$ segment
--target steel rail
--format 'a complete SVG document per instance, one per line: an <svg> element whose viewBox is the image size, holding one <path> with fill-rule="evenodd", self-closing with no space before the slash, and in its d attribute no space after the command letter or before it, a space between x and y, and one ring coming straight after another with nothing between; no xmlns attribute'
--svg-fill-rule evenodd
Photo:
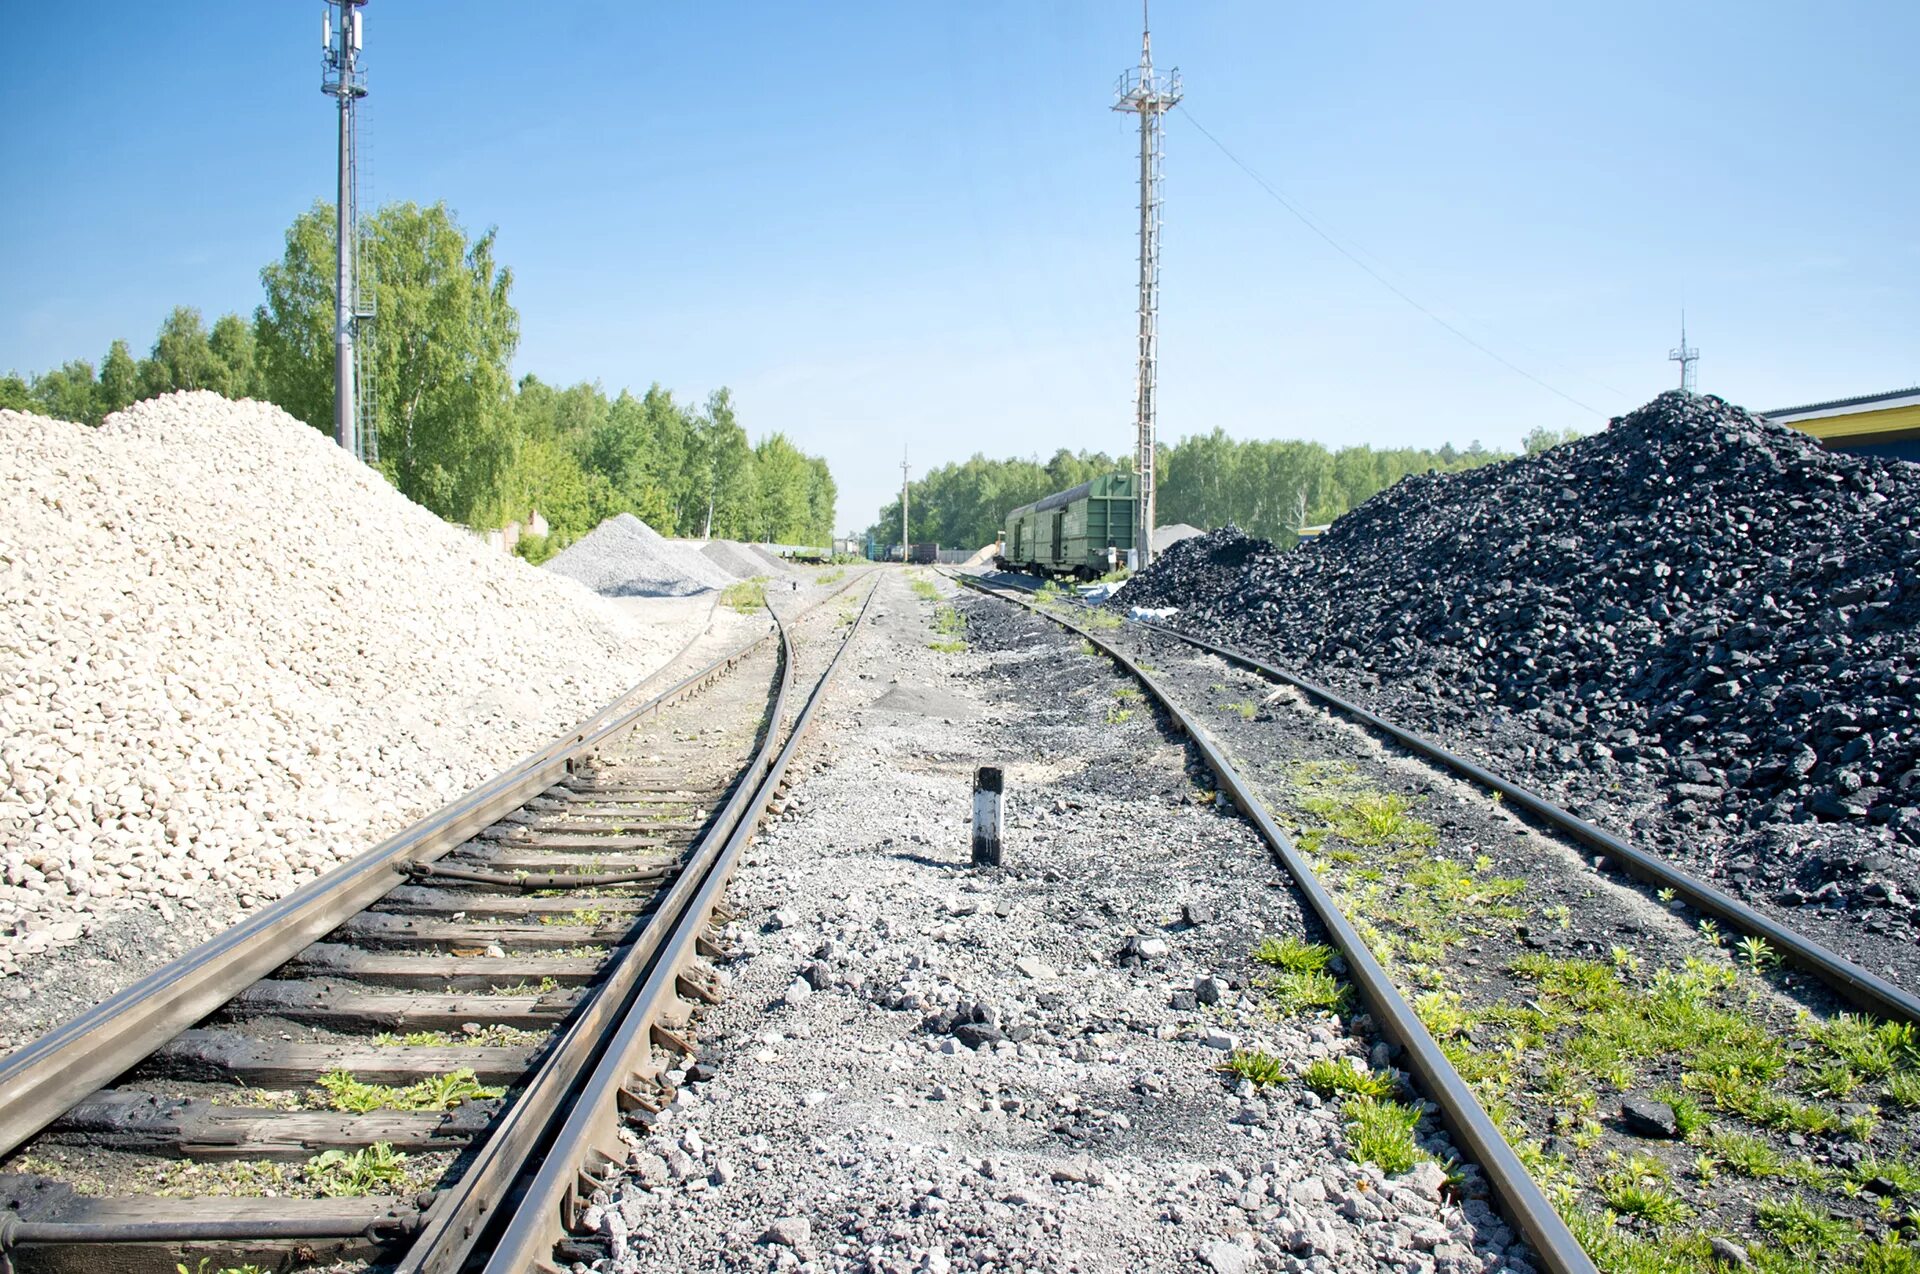
<svg viewBox="0 0 1920 1274"><path fill-rule="evenodd" d="M651 1053L657 1041L658 1021L674 1004L738 858L755 833L873 603L877 586L870 593L840 646L795 720L783 747L753 794L749 816L741 820L703 873L690 864L659 911L676 915L669 944L662 950L596 1068L574 1100L569 1117L491 1247L485 1274L559 1269L551 1263L555 1245L569 1235L588 1162L598 1166L623 1162L625 1150L618 1136L625 1107L634 1101L628 1086L652 1075ZM402 1264L395 1274L442 1269L438 1266Z"/></svg>
<svg viewBox="0 0 1920 1274"><path fill-rule="evenodd" d="M1672 891L1698 911L1764 940L1784 958L1825 983L1850 1002L1889 1018L1920 1024L1920 998L1818 942L1770 918L1749 905L1583 819L1541 795L1367 709L1320 684L1241 651L1150 621L1134 621L1146 628L1208 652L1294 688L1407 749L1493 791L1554 830L1594 850L1637 879Z"/></svg>
<svg viewBox="0 0 1920 1274"><path fill-rule="evenodd" d="M1598 1274L1595 1266L1468 1087L1387 975L1296 845L1276 823L1252 787L1234 767L1224 748L1142 667L1095 632L1013 593L958 574L949 577L964 586L1021 606L1072 631L1107 654L1150 692L1179 731L1190 738L1212 769L1220 788L1260 831L1347 962L1348 974L1383 1037L1403 1048L1405 1066L1438 1108L1443 1123L1486 1175L1497 1206L1530 1245L1550 1274Z"/></svg>
<svg viewBox="0 0 1920 1274"><path fill-rule="evenodd" d="M1783 958L1821 981L1852 1004L1888 1018L1920 1024L1920 996L1877 975L1813 939L1770 918L1744 902L1569 811L1536 792L1502 776L1428 738L1403 727L1308 678L1243 651L1181 631L1159 620L1130 620L1149 631L1205 651L1295 689L1408 750L1490 790L1550 828L1595 851L1638 880L1673 892L1690 906L1724 924L1765 940Z"/></svg>
<svg viewBox="0 0 1920 1274"><path fill-rule="evenodd" d="M77 1102L137 1064L166 1041L194 1024L401 883L408 865L436 859L563 778L578 760L655 712L725 673L780 633L777 627L719 657L634 707L634 700L660 682L705 633L696 634L664 665L570 731L421 820L158 969L93 1008L0 1059L0 1156L12 1152ZM871 572L862 572L806 608L805 614L842 593Z"/></svg>
<svg viewBox="0 0 1920 1274"><path fill-rule="evenodd" d="M678 924L666 922L717 854L715 846L727 843L749 815L754 797L770 768L793 680L795 661L789 626L774 613L781 649L780 680L762 737L727 803L708 827L666 894L655 900L644 925L611 971L570 1019L560 1039L459 1179L437 1197L394 1274L456 1274L532 1160L548 1144L557 1118L572 1108L582 1077L605 1055L656 952Z"/></svg>

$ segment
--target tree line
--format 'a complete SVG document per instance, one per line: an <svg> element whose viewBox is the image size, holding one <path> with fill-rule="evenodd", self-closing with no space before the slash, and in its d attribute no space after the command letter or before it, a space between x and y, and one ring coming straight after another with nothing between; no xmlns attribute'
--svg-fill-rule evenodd
<svg viewBox="0 0 1920 1274"><path fill-rule="evenodd" d="M1157 449L1157 524L1187 523L1205 530L1230 523L1286 547L1298 541L1301 528L1324 524L1410 474L1462 470L1514 457L1513 453L1487 449L1477 439L1463 451L1449 444L1438 449L1353 446L1331 449L1313 441L1233 439L1217 429ZM1132 457L1120 461L1103 453L1061 450L1043 465L1036 459L991 460L978 453L966 461L934 467L908 487L912 541L975 549L996 539L1009 510L1100 475L1132 470ZM898 543L900 536L900 503L897 497L884 506L868 533L878 545ZM1577 432L1536 429L1525 440L1530 454L1578 437Z"/></svg>
<svg viewBox="0 0 1920 1274"><path fill-rule="evenodd" d="M752 443L724 387L700 404L678 402L656 383L639 396L625 390L610 398L597 382L560 388L528 374L515 383L510 368L520 335L520 317L511 302L512 272L495 260L493 230L470 238L444 204L395 203L366 219L362 259L376 316L371 331L372 388L381 470L405 495L451 521L486 530L540 512L551 528L545 539L523 538L519 551L538 561L616 513L631 512L664 534L826 545L830 541L837 493L828 466L776 432ZM76 359L40 374L0 376L0 406L93 424L137 401L176 390L209 389L231 398L261 398L331 435L334 394L335 217L330 205L318 203L288 228L283 256L260 271L264 296L250 320L230 312L207 327L199 311L181 306L166 317L147 356L136 360L127 341L114 340L99 365Z"/></svg>

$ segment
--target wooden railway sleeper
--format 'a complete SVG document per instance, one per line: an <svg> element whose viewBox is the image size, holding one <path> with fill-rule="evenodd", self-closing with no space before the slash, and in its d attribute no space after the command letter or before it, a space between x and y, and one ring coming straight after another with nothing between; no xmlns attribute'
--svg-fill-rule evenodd
<svg viewBox="0 0 1920 1274"><path fill-rule="evenodd" d="M503 889L529 890L602 887L613 885L664 882L680 872L679 864L667 864L624 871L591 873L546 873L519 875L481 871L459 867L443 867L436 863L410 863L401 865L402 872L413 880L446 880L486 885Z"/></svg>

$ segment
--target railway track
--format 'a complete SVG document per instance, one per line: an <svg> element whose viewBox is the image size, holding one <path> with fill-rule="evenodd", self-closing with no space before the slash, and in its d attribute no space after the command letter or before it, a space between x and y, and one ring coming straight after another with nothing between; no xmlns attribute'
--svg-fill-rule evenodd
<svg viewBox="0 0 1920 1274"><path fill-rule="evenodd" d="M775 799L817 702L865 615L824 606L871 576L861 574L744 647L674 678L664 670L562 738L432 815L0 1062L0 1270L210 1271L358 1261L406 1272L550 1269L600 1171L622 1158L622 1117L644 1118L673 1100L670 1072L694 1056L693 1010L725 992L711 935L731 867ZM796 666L796 633L834 650L809 690Z"/></svg>
<svg viewBox="0 0 1920 1274"><path fill-rule="evenodd" d="M1069 627L1132 673L1214 765L1220 790L1257 824L1325 922L1377 1027L1482 1169L1501 1208L1553 1271L1639 1268L1663 1241L1713 1268L1708 1235L1768 1242L1808 1268L1850 1268L1851 1249L1799 1250L1781 1234L1838 1217L1860 1226L1865 1241L1905 1249L1920 1213L1906 1197L1908 1240L1899 1238L1901 1196L1913 1190L1914 1099L1897 1100L1892 1074L1920 1084L1913 995L1524 789L1281 668L1159 625L1128 624L1125 633L1071 605L1038 604L1029 587L953 576ZM1324 732L1312 761L1261 746L1276 731L1268 707L1284 696L1304 698L1290 724L1325 708L1459 780L1452 789L1413 777L1391 752L1342 769L1317 758L1367 741L1349 725ZM1486 837L1455 854L1407 811L1423 802L1479 804L1510 824L1517 811L1579 854L1536 838L1489 855ZM1606 1032L1668 1010L1676 987L1726 1040L1624 1046ZM1620 1130L1627 1110L1598 1109L1598 1094L1647 1089L1656 1075L1682 1123L1652 1144ZM1360 791L1387 833L1340 841L1336 809L1354 809ZM1706 1054L1776 1067L1773 1088L1698 1060ZM1524 891L1533 904L1531 929L1512 901ZM1858 1043L1879 1051L1847 1070ZM1682 1216L1699 1222L1697 1235L1681 1237ZM1472 906L1432 920L1460 897ZM1775 1040L1807 1041L1804 1048L1774 1048ZM1659 1207L1659 1223L1631 1211ZM1566 985L1584 979L1584 1001Z"/></svg>

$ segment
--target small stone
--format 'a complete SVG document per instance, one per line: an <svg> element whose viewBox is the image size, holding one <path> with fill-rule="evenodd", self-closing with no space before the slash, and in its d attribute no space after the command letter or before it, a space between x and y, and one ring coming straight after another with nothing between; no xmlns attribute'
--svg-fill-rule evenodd
<svg viewBox="0 0 1920 1274"><path fill-rule="evenodd" d="M1201 1246L1197 1253L1201 1262L1213 1274L1244 1274L1254 1268L1256 1254L1248 1249L1224 1240L1215 1240Z"/></svg>
<svg viewBox="0 0 1920 1274"><path fill-rule="evenodd" d="M1170 1007L1176 1011L1194 1011L1197 1007L1198 1002L1195 992L1183 991L1175 991L1170 998Z"/></svg>
<svg viewBox="0 0 1920 1274"><path fill-rule="evenodd" d="M953 1036L970 1049L979 1050L1006 1038L1003 1032L994 1026L979 1022L970 1022L956 1026L952 1032Z"/></svg>
<svg viewBox="0 0 1920 1274"><path fill-rule="evenodd" d="M776 1219L765 1232L763 1241L791 1248L800 1248L809 1242L811 1230L810 1223L806 1218L788 1216Z"/></svg>
<svg viewBox="0 0 1920 1274"><path fill-rule="evenodd" d="M1712 1236L1709 1241L1710 1251L1715 1260L1724 1265L1739 1268L1747 1268L1752 1264L1750 1255L1744 1246L1719 1236Z"/></svg>
<svg viewBox="0 0 1920 1274"><path fill-rule="evenodd" d="M646 1152L635 1152L629 1158L629 1170L631 1176L647 1186L658 1186L664 1184L669 1178L669 1167L667 1161L657 1154Z"/></svg>
<svg viewBox="0 0 1920 1274"><path fill-rule="evenodd" d="M1208 905L1196 903L1188 903L1183 906L1182 911L1183 922L1190 927L1196 927L1211 923L1215 918L1214 909Z"/></svg>
<svg viewBox="0 0 1920 1274"><path fill-rule="evenodd" d="M1212 1029L1205 1034L1202 1040L1204 1046L1213 1049L1224 1051L1230 1051L1238 1047L1238 1040L1235 1035L1218 1029Z"/></svg>
<svg viewBox="0 0 1920 1274"><path fill-rule="evenodd" d="M1138 954L1144 959L1160 959L1166 957L1170 952L1170 946L1165 940L1158 938L1146 938L1138 941L1135 948Z"/></svg>
<svg viewBox="0 0 1920 1274"><path fill-rule="evenodd" d="M796 911L790 908L779 908L772 913L769 920L770 927L776 930L791 928L799 925L799 917Z"/></svg>
<svg viewBox="0 0 1920 1274"><path fill-rule="evenodd" d="M1195 980L1193 995L1201 1004L1214 1005L1221 1003L1225 1000L1230 988L1225 981L1217 977L1206 977Z"/></svg>
<svg viewBox="0 0 1920 1274"><path fill-rule="evenodd" d="M1035 980L1051 980L1057 976L1056 971L1049 965L1035 957L1023 956L1015 959L1014 968L1025 977Z"/></svg>
<svg viewBox="0 0 1920 1274"><path fill-rule="evenodd" d="M1104 1180L1104 1174L1098 1164L1088 1156L1077 1156L1064 1161L1053 1168L1050 1175L1055 1182L1083 1184L1091 1183L1096 1184Z"/></svg>
<svg viewBox="0 0 1920 1274"><path fill-rule="evenodd" d="M1672 1139L1678 1136L1678 1125L1673 1109L1665 1103L1654 1101L1628 1100L1621 1106L1621 1116L1627 1130L1640 1137L1663 1139Z"/></svg>
<svg viewBox="0 0 1920 1274"><path fill-rule="evenodd" d="M802 1004L814 994L814 989L804 978L796 977L789 985L784 993L783 1000L788 1007L797 1007Z"/></svg>

